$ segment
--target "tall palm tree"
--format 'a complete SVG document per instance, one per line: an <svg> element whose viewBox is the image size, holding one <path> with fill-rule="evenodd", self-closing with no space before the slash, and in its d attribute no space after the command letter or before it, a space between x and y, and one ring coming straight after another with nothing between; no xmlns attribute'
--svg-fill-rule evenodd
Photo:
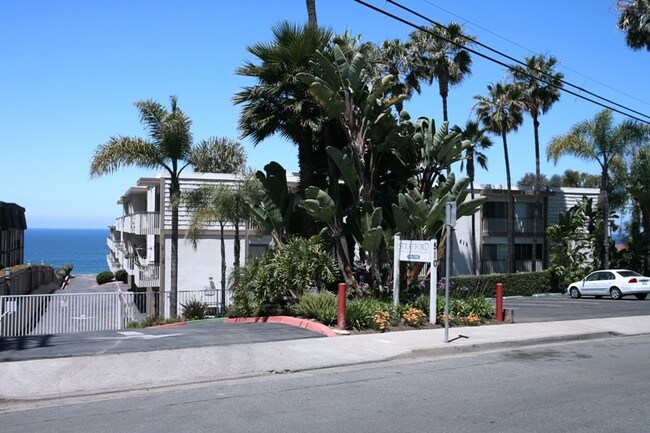
<svg viewBox="0 0 650 433"><path fill-rule="evenodd" d="M105 144L98 146L91 161L90 170L91 178L110 173L124 166L136 166L149 169L162 168L170 176L170 199L172 215L170 305L170 316L177 316L178 266L178 208L180 200L180 174L189 164L193 138L190 131L191 121L178 106L176 96L170 96L171 105L169 110L154 100L142 100L135 103L140 115L141 121L149 132L149 138L113 136Z"/></svg>
<svg viewBox="0 0 650 433"><path fill-rule="evenodd" d="M627 45L635 50L639 50L645 48L650 52L650 0L617 0L617 9L621 12L617 23L617 27L626 33L626 41Z"/></svg>
<svg viewBox="0 0 650 433"><path fill-rule="evenodd" d="M310 93L309 86L297 79L298 73L311 71L309 64L317 51L325 51L332 36L332 31L308 25L302 26L283 22L272 28L273 40L269 43L258 43L247 48L248 52L254 56L256 60L247 62L236 70L237 74L255 79L256 83L237 92L233 98L234 103L243 106L239 121L239 127L242 137L251 137L255 146L276 133L298 145L298 160L300 172L299 192L301 196L305 189L312 185L322 185L326 170L326 160L321 132L324 121L324 111Z"/></svg>
<svg viewBox="0 0 650 433"><path fill-rule="evenodd" d="M395 80L390 92L391 96L406 95L406 99L410 99L414 92L420 93L421 88L416 67L417 65L410 51L409 44L404 43L400 39L386 40L379 46L374 46L374 54L369 61L373 66L379 78L391 74ZM395 106L399 114L403 109L403 101L399 101Z"/></svg>
<svg viewBox="0 0 650 433"><path fill-rule="evenodd" d="M609 269L610 248L608 224L610 215L610 170L612 166L625 152L629 146L647 137L647 128L631 121L625 121L615 126L611 110L605 109L595 115L593 119L581 121L573 126L567 134L553 137L547 147L547 157L556 163L561 156L568 155L587 161L595 161L601 166L600 202L605 226L603 231L601 265L603 269Z"/></svg>
<svg viewBox="0 0 650 433"><path fill-rule="evenodd" d="M428 31L418 30L410 34L410 44L413 55L418 65L418 76L430 85L435 78L438 82L440 95L442 99L443 113L443 121L448 121L447 101L450 86L459 84L471 71L472 60L468 51L462 48L470 44L470 37L464 35L461 25L451 22L447 27L435 25L430 27Z"/></svg>
<svg viewBox="0 0 650 433"><path fill-rule="evenodd" d="M226 137L212 137L198 143L192 150L191 158L191 162L195 171L209 173L236 173L241 172L246 163L246 152L242 145L239 141L233 140Z"/></svg>
<svg viewBox="0 0 650 433"><path fill-rule="evenodd" d="M308 14L308 22L310 26L316 27L318 26L317 21L317 17L315 0L306 0L306 6Z"/></svg>
<svg viewBox="0 0 650 433"><path fill-rule="evenodd" d="M220 271L221 279L221 312L225 311L226 277L227 266L225 252L225 238L224 234L225 226L228 221L228 208L232 200L232 192L231 187L221 184L215 185L204 186L188 192L184 198L185 203L192 216L190 220L187 233L187 236L192 242L195 249L201 236L201 231L206 226L216 223L219 225L220 233L220 250L221 258L220 263L221 267Z"/></svg>
<svg viewBox="0 0 650 433"><path fill-rule="evenodd" d="M539 120L540 114L545 114L555 102L559 101L562 85L563 74L554 70L558 60L552 56L547 58L543 55L529 57L525 59L526 67L513 66L512 73L515 83L522 87L524 96L523 101L524 109L532 118L534 130L535 162L535 172L534 195L535 201L533 225L532 270L536 272L537 256L537 233L539 217L540 199L539 193L541 188L540 169Z"/></svg>
<svg viewBox="0 0 650 433"><path fill-rule="evenodd" d="M491 139L485 135L486 130L480 127L479 123L472 120L468 120L464 129L456 126L453 129L461 134L463 139L469 141L472 145L465 151L466 169L467 175L470 181L470 191L471 201L475 198L474 194L475 162L481 167L487 171L487 156L483 152L491 147L493 143ZM477 276L479 272L478 265L476 245L476 240L475 213L471 215L472 221L471 241L472 243L472 270ZM464 160L461 163L461 171L463 168Z"/></svg>
<svg viewBox="0 0 650 433"><path fill-rule="evenodd" d="M514 217L514 206L511 185L511 177L507 141L507 132L516 131L523 121L522 111L523 107L522 100L523 96L520 87L511 83L498 83L494 85L487 85L488 95L484 96L479 95L474 97L477 102L474 107L479 121L483 124L486 130L494 134L501 135L503 146L507 183L507 231L508 243L506 255L506 272L509 273L513 271L514 239L513 225Z"/></svg>

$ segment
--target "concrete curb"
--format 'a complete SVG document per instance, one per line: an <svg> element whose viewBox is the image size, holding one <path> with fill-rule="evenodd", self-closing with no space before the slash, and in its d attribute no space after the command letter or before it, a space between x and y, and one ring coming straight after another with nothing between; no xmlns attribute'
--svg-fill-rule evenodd
<svg viewBox="0 0 650 433"><path fill-rule="evenodd" d="M334 332L334 330L320 323L315 321L288 316L269 316L267 317L233 318L229 318L225 320L225 323L278 323L302 328L330 337L335 337L339 335Z"/></svg>

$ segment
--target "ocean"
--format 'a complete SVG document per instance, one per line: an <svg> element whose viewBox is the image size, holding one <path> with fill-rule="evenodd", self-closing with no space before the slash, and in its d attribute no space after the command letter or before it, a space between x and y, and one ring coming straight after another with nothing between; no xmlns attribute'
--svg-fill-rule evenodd
<svg viewBox="0 0 650 433"><path fill-rule="evenodd" d="M53 265L55 269L70 262L73 266L72 274L96 274L109 269L106 258L108 252L107 239L109 235L109 229L62 229L28 228L25 233L25 250L24 263Z"/></svg>

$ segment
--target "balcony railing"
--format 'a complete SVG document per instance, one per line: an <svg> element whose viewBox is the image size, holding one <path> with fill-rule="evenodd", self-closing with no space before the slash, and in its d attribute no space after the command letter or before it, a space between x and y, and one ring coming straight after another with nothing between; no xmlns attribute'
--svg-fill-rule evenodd
<svg viewBox="0 0 650 433"><path fill-rule="evenodd" d="M482 263L482 274L499 273L506 273L506 260L484 260ZM514 271L519 272L529 272L533 271L533 260L515 260L515 267ZM543 260L536 260L536 271L540 271L543 270Z"/></svg>
<svg viewBox="0 0 650 433"><path fill-rule="evenodd" d="M139 212L137 213L131 214L121 217L116 220L116 229L123 232L141 235L156 235L160 234L160 212Z"/></svg>
<svg viewBox="0 0 650 433"><path fill-rule="evenodd" d="M482 229L483 233L507 233L507 218L482 218ZM515 233L532 234L533 232L534 218L515 218L513 229ZM537 234L543 234L545 230L544 222L541 218L538 222Z"/></svg>
<svg viewBox="0 0 650 433"><path fill-rule="evenodd" d="M160 266L158 265L148 264L150 265L137 265L135 275L135 282L138 287L160 287Z"/></svg>

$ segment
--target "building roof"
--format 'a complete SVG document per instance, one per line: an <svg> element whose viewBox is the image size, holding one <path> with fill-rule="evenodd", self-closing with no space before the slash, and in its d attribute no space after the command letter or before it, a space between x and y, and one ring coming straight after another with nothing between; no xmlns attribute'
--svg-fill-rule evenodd
<svg viewBox="0 0 650 433"><path fill-rule="evenodd" d="M25 209L22 207L14 203L0 202L0 230L17 229L25 230L27 227L25 216Z"/></svg>

